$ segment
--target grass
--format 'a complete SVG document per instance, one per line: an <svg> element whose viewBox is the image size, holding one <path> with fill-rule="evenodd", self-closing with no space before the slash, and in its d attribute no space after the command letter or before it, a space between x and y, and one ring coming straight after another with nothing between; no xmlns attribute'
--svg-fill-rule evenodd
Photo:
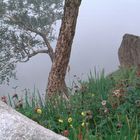
<svg viewBox="0 0 140 140"><path fill-rule="evenodd" d="M45 103L38 91L34 90L33 93L26 91L25 98L22 100L18 98L18 95L14 95L13 97L8 96L9 103L3 95L2 100L4 101L26 116L37 122L41 125L56 132L56 133L61 134L67 137L71 140L140 140L140 72L135 69L137 68L122 69L122 68L108 76L105 76L103 72L99 74L96 71L94 74L90 73L87 81L77 81L79 82L75 89L75 93L70 96L69 102L64 100L59 97L54 97L54 99Z"/></svg>

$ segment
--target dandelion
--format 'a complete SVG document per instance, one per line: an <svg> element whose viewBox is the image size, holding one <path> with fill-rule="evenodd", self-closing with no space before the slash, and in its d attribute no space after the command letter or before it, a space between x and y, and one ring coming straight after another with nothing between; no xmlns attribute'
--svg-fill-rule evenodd
<svg viewBox="0 0 140 140"><path fill-rule="evenodd" d="M58 119L58 122L63 123L63 120L62 119Z"/></svg>
<svg viewBox="0 0 140 140"><path fill-rule="evenodd" d="M81 112L82 117L83 116L86 116L86 112Z"/></svg>
<svg viewBox="0 0 140 140"><path fill-rule="evenodd" d="M85 126L85 122L82 122L81 126L84 127Z"/></svg>
<svg viewBox="0 0 140 140"><path fill-rule="evenodd" d="M37 108L36 111L38 114L42 114L42 110L39 108Z"/></svg>
<svg viewBox="0 0 140 140"><path fill-rule="evenodd" d="M106 106L106 100L104 100L101 102L102 106Z"/></svg>
<svg viewBox="0 0 140 140"><path fill-rule="evenodd" d="M70 123L72 122L72 118L70 116L68 119L69 124Z"/></svg>

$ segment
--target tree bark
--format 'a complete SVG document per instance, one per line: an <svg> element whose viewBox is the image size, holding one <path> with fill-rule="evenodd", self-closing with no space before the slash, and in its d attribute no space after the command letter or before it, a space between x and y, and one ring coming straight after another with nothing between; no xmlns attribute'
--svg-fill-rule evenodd
<svg viewBox="0 0 140 140"><path fill-rule="evenodd" d="M69 62L71 51L73 40L75 34L77 19L79 11L80 3L81 5L81 0L65 0L64 10L64 14L63 16L60 30L56 47L54 57L52 64L51 70L49 74L47 89L46 96L46 100L48 96L49 97L53 97L52 96L60 94L61 95L66 97L64 98L68 98L67 89L65 82L65 78L68 64Z"/></svg>

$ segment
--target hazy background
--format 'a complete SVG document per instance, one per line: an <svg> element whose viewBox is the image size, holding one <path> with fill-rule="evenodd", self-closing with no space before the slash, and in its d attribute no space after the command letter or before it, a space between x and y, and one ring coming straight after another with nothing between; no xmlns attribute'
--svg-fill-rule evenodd
<svg viewBox="0 0 140 140"><path fill-rule="evenodd" d="M73 45L72 53L70 63L70 72L67 77L67 81L69 85L73 79L73 75L76 75L82 78L86 77L90 70L93 71L95 66L100 70L104 68L107 74L117 69L119 64L117 52L121 42L122 37L125 33L129 33L137 35L140 35L140 16L139 18L140 10L140 0L83 0L82 4L81 4L76 33L74 40ZM17 65L17 76L18 80L16 81L12 80L10 83L10 86L0 85L0 96L8 93L12 94L15 92L12 87L18 86L17 91L18 93L25 88L33 89L34 85L39 89L41 93L44 93L46 88L48 75L51 65L48 55L38 55L30 60L29 62L25 63L21 63Z"/></svg>

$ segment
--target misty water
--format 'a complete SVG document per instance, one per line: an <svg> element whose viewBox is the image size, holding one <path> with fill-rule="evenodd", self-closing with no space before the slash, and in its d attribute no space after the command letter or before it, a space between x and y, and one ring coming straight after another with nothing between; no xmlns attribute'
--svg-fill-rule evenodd
<svg viewBox="0 0 140 140"><path fill-rule="evenodd" d="M95 66L98 70L102 70L104 67L106 74L116 70L119 66L118 55L118 49L122 40L122 36L126 33L134 34L136 35L140 35L140 20L139 16L140 10L140 0L116 0L118 1L110 0L106 1L98 0L83 0L80 10L76 32L73 44L72 53L70 61L70 71L67 76L67 83L70 85L73 80L73 75L76 75L82 79L86 78L90 71L94 71ZM16 93L26 88L33 90L34 86L39 89L40 93L44 93L47 83L48 75L51 65L50 58L46 55L41 55L36 56L26 63L22 63L17 64L17 76L18 80L11 80L9 87L5 85L0 85L0 96L8 93L12 94L15 92L13 87L18 86Z"/></svg>

